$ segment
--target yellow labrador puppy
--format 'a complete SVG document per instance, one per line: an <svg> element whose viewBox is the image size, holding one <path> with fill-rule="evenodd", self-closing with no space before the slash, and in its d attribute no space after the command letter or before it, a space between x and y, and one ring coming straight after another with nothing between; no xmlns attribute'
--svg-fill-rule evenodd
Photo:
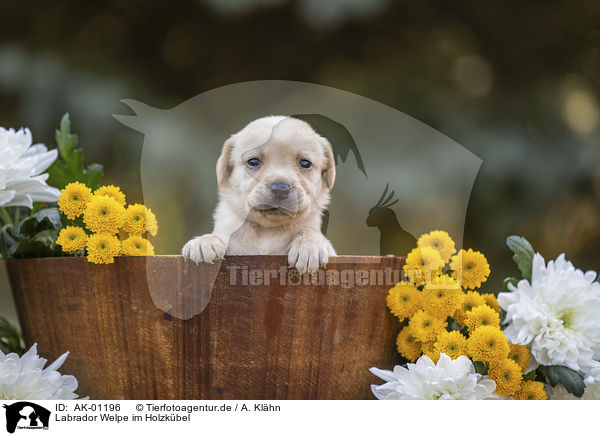
<svg viewBox="0 0 600 436"><path fill-rule="evenodd" d="M335 255L334 248L320 231L322 214L329 203L329 191L333 186L335 178L335 164L330 142L317 134L306 122L294 118L282 116L269 116L253 121L226 141L216 165L219 199L214 215L214 232L190 240L183 248L182 256L197 263L206 262L210 263L226 254L237 255L262 254L287 254L289 265L296 268L300 273L312 272L327 264L329 257Z"/></svg>

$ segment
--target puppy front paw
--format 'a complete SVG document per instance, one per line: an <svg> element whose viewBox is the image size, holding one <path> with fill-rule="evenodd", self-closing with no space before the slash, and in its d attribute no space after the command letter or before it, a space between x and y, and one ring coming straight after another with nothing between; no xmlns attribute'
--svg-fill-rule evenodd
<svg viewBox="0 0 600 436"><path fill-rule="evenodd" d="M295 267L300 274L316 272L320 267L325 266L328 262L330 255L335 255L335 251L329 241L321 234L300 234L293 240L288 253L288 262L291 267Z"/></svg>
<svg viewBox="0 0 600 436"><path fill-rule="evenodd" d="M207 234L194 238L185 244L182 250L182 255L185 259L193 261L197 264L201 262L208 263L212 263L216 260L224 257L226 253L226 247L223 241L217 236L213 234Z"/></svg>

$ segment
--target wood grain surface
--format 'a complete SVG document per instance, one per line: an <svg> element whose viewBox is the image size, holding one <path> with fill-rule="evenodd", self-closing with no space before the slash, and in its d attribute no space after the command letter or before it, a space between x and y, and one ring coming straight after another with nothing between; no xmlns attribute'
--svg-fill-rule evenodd
<svg viewBox="0 0 600 436"><path fill-rule="evenodd" d="M297 284L299 277L287 268L285 256L233 256L216 265L196 265L176 256L118 257L112 265L94 265L81 258L55 258L14 260L7 263L12 288L25 338L29 346L37 341L40 355L52 361L67 349L71 352L61 372L76 375L80 384L78 394L96 399L370 399L370 383L382 382L368 372L369 367L392 368L399 360L394 341L401 325L390 314L385 304L391 271L399 272L403 259L392 257L340 257L332 259L321 277L329 275L329 283ZM268 275L270 279L267 286L263 277Z"/></svg>

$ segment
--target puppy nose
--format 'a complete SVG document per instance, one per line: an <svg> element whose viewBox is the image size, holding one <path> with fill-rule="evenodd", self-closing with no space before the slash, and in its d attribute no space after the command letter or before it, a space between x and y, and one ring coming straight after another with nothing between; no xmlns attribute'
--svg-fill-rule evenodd
<svg viewBox="0 0 600 436"><path fill-rule="evenodd" d="M286 183L279 182L275 182L270 185L270 189L273 195L276 199L283 199L287 197L291 189L290 185Z"/></svg>

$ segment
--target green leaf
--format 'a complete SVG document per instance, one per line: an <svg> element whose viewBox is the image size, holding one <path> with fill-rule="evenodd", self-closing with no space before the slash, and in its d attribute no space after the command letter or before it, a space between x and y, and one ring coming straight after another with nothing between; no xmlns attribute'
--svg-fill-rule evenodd
<svg viewBox="0 0 600 436"><path fill-rule="evenodd" d="M47 240L42 241L30 239L26 239L28 240L19 241L17 246L12 256L17 259L22 258L54 257L55 253L54 249L47 245Z"/></svg>
<svg viewBox="0 0 600 436"><path fill-rule="evenodd" d="M39 221L33 217L28 217L20 222L16 229L16 232L20 239L24 237L33 237L37 231L39 226Z"/></svg>
<svg viewBox="0 0 600 436"><path fill-rule="evenodd" d="M540 366L539 371L545 376L548 383L553 387L560 383L563 385L568 392L580 398L583 394L585 389L583 378L578 372L564 366L553 365L555 366Z"/></svg>
<svg viewBox="0 0 600 436"><path fill-rule="evenodd" d="M54 252L55 250L55 242L58 237L58 230L52 229L41 231L36 234L33 239L35 241L41 242Z"/></svg>
<svg viewBox="0 0 600 436"><path fill-rule="evenodd" d="M25 351L24 343L21 335L17 328L11 325L4 317L0 317L0 350L4 353L16 353L21 356Z"/></svg>
<svg viewBox="0 0 600 436"><path fill-rule="evenodd" d="M57 208L42 209L24 218L18 223L16 228L9 226L5 226L0 232L3 257L25 258L38 257L48 257L60 254L55 242L58 236L59 231L62 227L62 223L60 214Z"/></svg>
<svg viewBox="0 0 600 436"><path fill-rule="evenodd" d="M62 225L61 216L58 208L47 208L39 211L33 214L32 217L36 218L40 222L47 218L53 228L59 230L63 227Z"/></svg>
<svg viewBox="0 0 600 436"><path fill-rule="evenodd" d="M33 238L38 232L46 230L53 229L54 227L52 223L48 218L43 218L40 222L33 216L24 220L20 223L16 229L16 232L18 236L18 239Z"/></svg>
<svg viewBox="0 0 600 436"><path fill-rule="evenodd" d="M85 184L92 189L97 189L103 175L103 169L101 165L95 164L89 165L84 171L83 162L83 154L81 148L76 148L78 144L78 140L77 136L71 133L71 125L68 113L61 118L60 128L56 132L55 136L59 153L59 158L48 168L49 178L48 183L62 190L69 183L78 181Z"/></svg>
<svg viewBox="0 0 600 436"><path fill-rule="evenodd" d="M78 139L76 135L71 134L71 126L69 114L65 113L62 118L60 124L60 128L55 133L55 138L60 155L63 159L67 167L74 174L83 172L82 159L82 154L80 150L75 150L78 143Z"/></svg>
<svg viewBox="0 0 600 436"><path fill-rule="evenodd" d="M528 373L523 375L523 381L535 381L537 377L536 371L534 370Z"/></svg>
<svg viewBox="0 0 600 436"><path fill-rule="evenodd" d="M511 284L516 287L519 281L519 280L513 277L508 277L504 279L503 284L503 291L505 292L509 292L510 290L508 286L510 284Z"/></svg>
<svg viewBox="0 0 600 436"><path fill-rule="evenodd" d="M483 375L486 375L488 370L487 366L484 362L478 361L473 361L473 364L476 372Z"/></svg>
<svg viewBox="0 0 600 436"><path fill-rule="evenodd" d="M68 168L64 163L57 159L53 164L49 167L48 172L49 175L48 184L57 188L62 189L73 180L73 176Z"/></svg>
<svg viewBox="0 0 600 436"><path fill-rule="evenodd" d="M90 164L87 168L85 172L85 184L93 190L95 190L100 184L101 180L103 176L103 166L99 164Z"/></svg>
<svg viewBox="0 0 600 436"><path fill-rule="evenodd" d="M507 246L515 253L513 259L521 271L525 279L531 281L532 269L532 265L534 254L535 254L532 246L525 238L517 236L511 236L507 238Z"/></svg>

